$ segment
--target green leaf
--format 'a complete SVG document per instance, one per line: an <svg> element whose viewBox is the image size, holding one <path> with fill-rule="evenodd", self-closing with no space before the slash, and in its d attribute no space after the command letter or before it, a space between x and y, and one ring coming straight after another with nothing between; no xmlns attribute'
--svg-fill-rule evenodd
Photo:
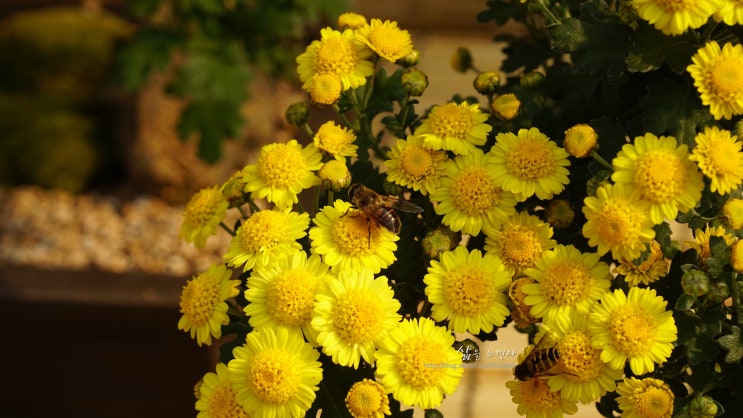
<svg viewBox="0 0 743 418"><path fill-rule="evenodd" d="M493 21L500 26L505 24L511 19L518 21L524 21L527 14L527 4L514 0L510 1L494 0L488 0L487 5L488 9L477 14L477 21L480 23L486 23Z"/></svg>
<svg viewBox="0 0 743 418"><path fill-rule="evenodd" d="M672 231L669 224L665 221L661 223L654 226L653 228L655 232L655 240L664 248L671 244L671 237Z"/></svg>
<svg viewBox="0 0 743 418"><path fill-rule="evenodd" d="M694 301L694 297L690 295L686 294L682 294L677 300L674 309L678 311L686 311L690 309L693 305Z"/></svg>
<svg viewBox="0 0 743 418"><path fill-rule="evenodd" d="M695 54L699 46L690 33L679 36L668 36L641 20L637 29L631 34L630 38L635 45L629 52L626 58L628 70L632 72L645 72L658 69L665 64L675 73L682 74L691 61L691 57Z"/></svg>
<svg viewBox="0 0 743 418"><path fill-rule="evenodd" d="M730 363L738 363L743 357L743 341L741 338L741 329L737 326L732 326L732 330L731 334L725 335L719 338L718 341L719 346L727 353L725 357L725 362Z"/></svg>
<svg viewBox="0 0 743 418"><path fill-rule="evenodd" d="M235 136L239 131L243 122L237 105L227 102L216 102L207 100L205 101L194 101L184 109L177 127L179 135L182 140L187 140L191 134L200 134L198 148L198 155L207 162L214 163L222 156L221 142L223 138Z"/></svg>
<svg viewBox="0 0 743 418"><path fill-rule="evenodd" d="M129 90L134 90L143 84L153 70L164 70L170 62L172 50L185 44L185 40L178 34L173 32L145 29L138 32L123 48L117 57L118 63L118 78L125 88Z"/></svg>

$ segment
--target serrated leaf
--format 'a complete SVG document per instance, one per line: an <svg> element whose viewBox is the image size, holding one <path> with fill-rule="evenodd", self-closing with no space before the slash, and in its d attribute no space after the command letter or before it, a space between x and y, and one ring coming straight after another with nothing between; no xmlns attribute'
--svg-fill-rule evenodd
<svg viewBox="0 0 743 418"><path fill-rule="evenodd" d="M236 135L242 125L243 121L239 111L239 105L227 102L216 102L208 101L196 101L189 104L183 111L177 129L181 139L186 140L193 134L198 133L198 152L200 157L210 164L215 162L222 156L222 140Z"/></svg>
<svg viewBox="0 0 743 418"><path fill-rule="evenodd" d="M719 338L718 341L719 346L727 353L725 357L725 362L730 363L738 363L743 357L743 340L741 340L741 329L737 326L732 326L731 334L725 335Z"/></svg>
<svg viewBox="0 0 743 418"><path fill-rule="evenodd" d="M690 295L686 294L682 294L677 300L674 309L678 311L686 311L690 309L693 305L694 301L694 297Z"/></svg>
<svg viewBox="0 0 743 418"><path fill-rule="evenodd" d="M633 48L629 51L626 60L628 70L632 72L645 72L657 69L666 64L675 73L682 74L690 62L699 47L698 43L693 40L690 35L668 36L641 20L638 27L632 34L630 38L634 44Z"/></svg>
<svg viewBox="0 0 743 418"><path fill-rule="evenodd" d="M143 29L136 34L122 49L117 58L118 62L118 78L125 88L129 90L134 90L144 83L152 70L164 70L170 62L172 50L185 44L185 39L177 33L158 30Z"/></svg>
<svg viewBox="0 0 743 418"><path fill-rule="evenodd" d="M653 228L655 232L655 239L662 247L666 247L670 245L671 241L671 237L672 231L669 224L665 221L661 223L654 226Z"/></svg>

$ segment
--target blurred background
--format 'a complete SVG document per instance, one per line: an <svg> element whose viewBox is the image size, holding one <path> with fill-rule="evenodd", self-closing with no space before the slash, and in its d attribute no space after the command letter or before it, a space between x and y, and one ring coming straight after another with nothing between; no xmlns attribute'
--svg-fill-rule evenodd
<svg viewBox="0 0 743 418"><path fill-rule="evenodd" d="M430 87L421 98L421 109L448 101L455 93L472 94L473 74L459 74L448 64L457 47L468 46L479 70L499 70L503 46L490 41L497 31L519 32L519 28L477 24L475 15L484 8L484 1L416 0L349 1L345 0L127 0L3 0L0 4L0 244L0 286L1 320L0 361L4 377L0 394L0 416L10 418L63 417L195 417L193 385L214 366L216 351L198 345L178 329L178 299L185 280L220 259L229 242L226 233L211 238L203 250L185 244L178 236L183 205L198 189L222 182L249 160L264 143L296 138L304 143L309 139L283 121L286 106L306 98L296 77L294 59L342 11L353 10L370 18L393 19L410 32L422 58L419 67L429 75ZM467 370L461 388L442 408L447 417L517 416L504 382L510 378L515 357L492 359L501 365ZM482 347L482 352L522 351L526 339L511 330L503 330L502 339ZM580 411L593 417L592 407ZM322 121L322 111L312 115Z"/></svg>

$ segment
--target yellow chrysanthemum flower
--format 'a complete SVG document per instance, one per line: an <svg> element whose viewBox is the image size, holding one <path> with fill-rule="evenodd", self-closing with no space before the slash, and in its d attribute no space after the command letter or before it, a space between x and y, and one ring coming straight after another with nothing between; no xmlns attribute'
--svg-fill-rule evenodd
<svg viewBox="0 0 743 418"><path fill-rule="evenodd" d="M406 405L426 409L437 408L441 403L445 395L451 395L456 389L463 374L461 353L452 347L455 338L443 327L437 326L435 322L428 318L405 319L391 330L388 337L381 341L376 355L377 361L376 380L397 400Z"/></svg>
<svg viewBox="0 0 743 418"><path fill-rule="evenodd" d="M717 22L721 21L730 26L743 24L743 1L739 0L728 0L723 2L720 8L714 13L713 17Z"/></svg>
<svg viewBox="0 0 743 418"><path fill-rule="evenodd" d="M459 333L468 332L475 335L482 331L491 332L494 326L500 327L509 313L505 291L510 283L510 275L500 260L495 256L487 254L483 256L479 250L475 249L470 252L463 246L459 246L452 251L441 253L440 261L432 260L424 278L425 292L432 307L432 318L438 322L449 321L448 328Z"/></svg>
<svg viewBox="0 0 743 418"><path fill-rule="evenodd" d="M743 152L741 152L743 145L736 136L731 136L730 131L720 129L716 127L706 127L703 132L698 133L695 138L696 146L689 158L697 163L703 174L711 180L710 191L723 195L737 188L743 181Z"/></svg>
<svg viewBox="0 0 743 418"><path fill-rule="evenodd" d="M504 265L516 275L521 274L526 268L533 267L537 259L546 251L556 246L556 241L552 239L553 231L552 227L538 218L525 212L519 212L504 220L500 229L485 229L486 240L484 248L486 252L491 253L501 259Z"/></svg>
<svg viewBox="0 0 743 418"><path fill-rule="evenodd" d="M597 251L599 255L603 255L610 251L615 259L633 259L641 255L655 235L652 222L648 216L648 203L641 200L638 192L621 183L614 185L609 184L599 187L596 191L596 196L589 196L584 199L584 206L582 210L586 218L586 222L582 229L583 235L589 239L589 246L598 247Z"/></svg>
<svg viewBox="0 0 743 418"><path fill-rule="evenodd" d="M642 283L646 285L655 282L660 278L666 276L668 272L669 263L664 257L659 244L653 240L650 245L650 252L645 260L631 260L624 259L618 260L619 264L616 268L617 273L625 276L625 280L629 286L637 286Z"/></svg>
<svg viewBox="0 0 743 418"><path fill-rule="evenodd" d="M483 152L476 148L471 154L459 156L446 162L446 175L442 177L440 186L430 195L431 201L439 203L435 206L435 212L443 217L442 223L454 231L472 235L478 235L482 229L498 229L506 218L515 212L516 199L512 193L502 190L488 171L488 166Z"/></svg>
<svg viewBox="0 0 743 418"><path fill-rule="evenodd" d="M378 55L382 58L390 62L394 62L406 56L412 52L413 48L412 40L408 31L399 28L397 22L387 20L383 22L379 19L371 19L370 24L356 29L355 35L357 40L367 46Z"/></svg>
<svg viewBox="0 0 743 418"><path fill-rule="evenodd" d="M737 198L729 198L723 206L723 214L726 218L725 221L728 227L732 229L743 229L743 199Z"/></svg>
<svg viewBox="0 0 743 418"><path fill-rule="evenodd" d="M328 153L336 159L345 161L345 157L356 157L358 146L354 144L356 137L352 131L341 126L332 121L328 121L321 126L314 135L313 139L315 147Z"/></svg>
<svg viewBox="0 0 743 418"><path fill-rule="evenodd" d="M667 35L679 35L683 33L688 29L695 29L701 27L723 4L725 0L687 0L683 1L673 0L632 0L631 2L640 17L653 25L657 29Z"/></svg>
<svg viewBox="0 0 743 418"><path fill-rule="evenodd" d="M265 198L280 208L287 208L298 202L298 194L304 189L321 184L320 180L313 172L319 170L322 166L322 157L320 153L314 146L310 145L303 148L295 139L285 143L275 143L263 146L256 164L247 165L243 170L246 192L250 192L253 199L260 199Z"/></svg>
<svg viewBox="0 0 743 418"><path fill-rule="evenodd" d="M422 137L410 135L406 140L398 139L387 155L389 159L383 162L387 169L387 180L404 187L420 192L424 195L428 195L440 185L440 181L446 170L445 164L447 157L446 152L441 150L433 150L425 146Z"/></svg>
<svg viewBox="0 0 743 418"><path fill-rule="evenodd" d="M333 272L348 270L358 271L363 268L370 269L375 275L393 263L396 259L394 253L397 248L396 241L400 238L385 228L376 225L360 210L352 208L351 203L340 200L336 200L332 206L325 206L316 216L313 221L316 226L312 227L309 232L312 253L321 255L324 262L331 266Z"/></svg>
<svg viewBox="0 0 743 418"><path fill-rule="evenodd" d="M574 312L581 313L588 313L592 305L609 289L611 282L611 278L609 266L600 260L598 255L594 253L582 253L572 245L566 246L558 244L554 249L545 252L536 262L536 266L525 270L525 274L533 279L538 283L523 285L523 292L527 295L524 300L526 304L532 306L530 313L546 322L556 323L568 329L567 320Z"/></svg>
<svg viewBox="0 0 743 418"><path fill-rule="evenodd" d="M308 90L312 102L317 105L324 106L328 106L334 104L340 99L343 89L341 80L337 75L329 73L324 73L313 76L313 81Z"/></svg>
<svg viewBox="0 0 743 418"><path fill-rule="evenodd" d="M362 381L354 383L349 390L345 399L345 403L349 412L353 418L384 418L384 415L391 415L389 404L389 400L384 388L378 383L369 379L363 379Z"/></svg>
<svg viewBox="0 0 743 418"><path fill-rule="evenodd" d="M210 372L205 375L199 387L199 395L195 407L198 412L197 418L223 418L227 417L240 418L249 418L244 408L237 402L236 395L229 380L228 366L223 363L217 363L215 372Z"/></svg>
<svg viewBox="0 0 743 418"><path fill-rule="evenodd" d="M536 128L520 129L517 134L511 133L501 133L496 136L496 142L487 155L490 171L497 184L504 189L520 196L525 199L535 194L540 199L551 199L555 194L559 194L569 182L568 177L569 172L566 167L570 165L567 152L558 146Z"/></svg>
<svg viewBox="0 0 743 418"><path fill-rule="evenodd" d="M612 293L606 293L601 297L600 304L594 304L589 317L588 328L592 336L592 346L602 350L601 359L614 369L622 369L628 359L633 374L640 375L654 371L655 365L663 363L670 355L677 337L677 329L671 311L666 310L667 302L652 289L632 287L626 295L622 289L617 289Z"/></svg>
<svg viewBox="0 0 743 418"><path fill-rule="evenodd" d="M506 382L506 386L509 390L513 401L517 406L517 414L523 415L527 418L563 418L565 414L570 415L574 414L578 411L578 407L574 401L570 401L561 397L560 393L551 391L546 379L538 378L533 378L525 381L514 380Z"/></svg>
<svg viewBox="0 0 743 418"><path fill-rule="evenodd" d="M549 377L548 382L551 391L559 391L563 399L579 402L585 404L595 401L608 392L615 391L615 381L623 375L623 369L612 369L600 359L601 350L593 347L591 343L591 335L587 328L587 314L574 313L570 316L569 320L561 325L556 323L547 325L553 338L557 340L555 346L560 354L559 362L562 372Z"/></svg>
<svg viewBox="0 0 743 418"><path fill-rule="evenodd" d="M706 225L704 232L700 229L694 229L694 235L695 241L691 242L688 242L689 247L695 249L703 263L707 258L711 257L710 243L710 239L712 236L723 237L728 246L732 245L736 240L735 235L727 232L723 226L712 226Z"/></svg>
<svg viewBox="0 0 743 418"><path fill-rule="evenodd" d="M386 338L389 331L402 318L397 312L400 307L400 302L394 298L394 293L388 284L388 280L384 275L374 278L374 274L368 269L349 270L341 270L337 278L332 276L324 283L316 297L316 303L312 315L311 323L317 334L317 341L325 354L332 357L333 362L340 365L358 368L362 358L368 363L375 362L375 350L380 341Z"/></svg>
<svg viewBox="0 0 743 418"><path fill-rule="evenodd" d="M358 29L368 24L367 23L366 17L360 14L352 12L346 12L339 15L337 22L339 29Z"/></svg>
<svg viewBox="0 0 743 418"><path fill-rule="evenodd" d="M414 135L423 137L424 145L430 149L451 151L455 154L460 155L470 154L479 146L484 145L487 139L488 133L492 130L492 126L487 123L488 116L480 110L479 104L469 104L465 102L459 104L451 102L443 105L434 106L422 124L415 130Z"/></svg>
<svg viewBox="0 0 743 418"><path fill-rule="evenodd" d="M644 136L635 138L634 143L624 145L612 162L614 169L612 180L618 184L624 184L639 191L641 200L647 201L650 205L650 218L655 225L663 222L664 218L674 219L679 212L686 212L694 208L700 199L704 184L702 174L698 171L696 166L689 158L688 148L685 144L679 145L674 137L659 137L649 133Z"/></svg>
<svg viewBox="0 0 743 418"><path fill-rule="evenodd" d="M371 50L363 44L356 41L353 29L346 29L342 32L325 27L321 32L321 38L310 43L306 50L296 58L298 75L303 84L302 88L306 91L311 91L316 77L327 74L333 75L339 79L344 91L349 89L358 87L366 83L366 78L374 74L374 65L370 60L373 54Z"/></svg>
<svg viewBox="0 0 743 418"><path fill-rule="evenodd" d="M244 271L250 270L258 263L268 263L272 258L294 249L301 250L301 245L296 241L304 236L309 225L309 217L308 213L284 212L269 210L264 210L255 213L244 221L243 225L238 228L229 248L223 257L232 266L236 267L243 266Z"/></svg>
<svg viewBox="0 0 743 418"><path fill-rule="evenodd" d="M245 345L233 349L234 357L228 364L230 382L237 394L238 403L248 412L250 418L303 417L314 401L319 383L322 379L322 370L318 352L296 334L290 333L283 329L262 328L247 334Z"/></svg>
<svg viewBox="0 0 743 418"><path fill-rule="evenodd" d="M730 43L726 43L721 49L717 41L710 41L704 47L700 48L692 58L692 64L686 68L694 80L694 84L700 95L702 104L710 106L710 113L717 119L730 119L735 115L743 114L743 46L739 44L734 46Z"/></svg>
<svg viewBox="0 0 743 418"><path fill-rule="evenodd" d="M191 338L195 339L199 345L211 345L212 338L221 338L221 326L229 323L229 318L227 314L228 306L226 300L239 294L238 286L240 282L236 280L230 280L232 272L221 264L214 264L207 271L197 275L187 282L182 291L180 298L180 311L182 315L178 323L178 329L190 333Z"/></svg>
<svg viewBox="0 0 743 418"><path fill-rule="evenodd" d="M316 343L316 333L310 325L312 311L315 305L315 297L325 280L329 277L328 266L323 263L318 255L313 255L308 258L304 251L294 251L280 257L274 263L256 265L247 282L245 297L248 303L243 310L250 317L249 322L255 328L268 327L275 329L284 328L301 336L303 334L312 343Z"/></svg>
<svg viewBox="0 0 743 418"><path fill-rule="evenodd" d="M218 225L224 220L229 204L217 186L202 189L193 195L185 207L183 213L183 219L180 232L180 236L188 243L193 242L196 247L203 248L208 238L216 233Z"/></svg>
<svg viewBox="0 0 743 418"><path fill-rule="evenodd" d="M617 402L623 418L671 418L673 411L674 395L668 386L661 379L649 378L639 379L631 377L625 379L618 384L616 391L618 395Z"/></svg>

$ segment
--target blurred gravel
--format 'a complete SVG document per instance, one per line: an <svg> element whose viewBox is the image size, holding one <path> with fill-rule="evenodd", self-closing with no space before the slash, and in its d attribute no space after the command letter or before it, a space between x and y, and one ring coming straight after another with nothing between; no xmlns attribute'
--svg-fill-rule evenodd
<svg viewBox="0 0 743 418"><path fill-rule="evenodd" d="M205 248L199 249L183 241L179 236L183 207L170 206L158 198L142 197L127 201L105 195L74 195L64 192L28 187L18 188L0 188L0 264L31 265L42 268L81 269L97 269L113 272L137 271L186 277L207 269L211 263L220 261L230 242L230 236L221 229L207 241Z"/></svg>

